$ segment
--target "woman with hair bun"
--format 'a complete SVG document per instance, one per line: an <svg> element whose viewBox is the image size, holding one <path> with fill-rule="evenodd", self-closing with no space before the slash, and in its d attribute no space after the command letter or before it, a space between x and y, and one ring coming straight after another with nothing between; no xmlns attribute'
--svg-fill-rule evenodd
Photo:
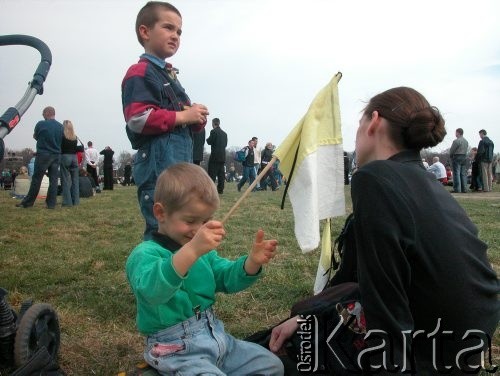
<svg viewBox="0 0 500 376"><path fill-rule="evenodd" d="M424 375L477 373L481 365L494 373L494 368L491 364L491 338L499 320L498 279L487 258L487 245L478 238L478 230L458 203L434 176L424 168L420 154L422 148L432 147L440 143L446 135L445 122L438 109L431 106L419 92L407 87L399 87L382 92L371 99L363 111L356 137L357 172L352 176L351 189L354 217L353 236L345 234L342 263L348 258L356 260L347 282L357 282L366 326L365 347L355 346L360 352L352 355L347 341L340 343L351 357L351 361L363 370L363 374L411 374ZM297 315L273 328L269 344L271 350L277 353L299 327ZM333 360L334 354L331 346L325 353ZM330 289L338 287L331 279Z"/></svg>
<svg viewBox="0 0 500 376"><path fill-rule="evenodd" d="M440 144L446 134L445 122L438 109L431 106L419 92L406 86L388 90L373 97L364 109L356 137L356 150L358 170L352 177L352 195L357 256L357 272L362 304L368 330L382 330L393 344L384 347L387 356L394 356L394 360L387 359L387 368L392 369L398 364L400 372L405 368L419 374L460 374L480 365L476 350L473 354L470 348L478 345L479 339L463 338L469 330L477 330L482 339L491 338L499 320L498 279L487 258L487 245L478 238L478 230L458 203L423 166L419 150ZM368 361L369 365L382 364L376 357ZM369 346L382 342L382 337L377 338ZM487 352L488 344L486 340L484 347Z"/></svg>

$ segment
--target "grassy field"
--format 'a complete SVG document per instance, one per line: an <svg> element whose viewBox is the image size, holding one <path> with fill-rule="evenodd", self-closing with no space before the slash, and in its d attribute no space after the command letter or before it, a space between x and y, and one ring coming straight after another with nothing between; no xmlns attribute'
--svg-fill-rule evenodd
<svg viewBox="0 0 500 376"><path fill-rule="evenodd" d="M29 298L51 304L58 313L61 329L60 365L68 375L114 375L121 370L129 370L142 359L143 340L134 327L135 303L124 274L124 264L131 249L141 241L143 225L136 198L136 188L116 186L115 191L106 191L88 199L83 199L78 207L47 210L40 199L32 209L14 208L16 200L10 197L10 191L0 191L0 205L3 221L0 233L0 286L9 291L8 301L17 312L22 301ZM263 228L268 236L279 240L279 254L266 271L262 280L246 291L233 295L219 295L215 309L226 325L226 329L235 336L242 337L273 324L287 317L292 303L311 293L319 255L317 251L304 255L300 252L293 233L293 218L290 203L283 210L279 208L282 192L253 192L226 224L227 236L218 252L225 257L234 258L246 253L258 228ZM489 244L489 257L496 270L500 272L500 197L498 184L494 193L462 195L456 197L480 229L480 237ZM234 183L229 183L221 200L221 207L216 216L220 220L239 197ZM345 218L338 218L334 220L335 237L340 230ZM348 212L351 207L347 186L346 193ZM496 359L499 341L496 337Z"/></svg>

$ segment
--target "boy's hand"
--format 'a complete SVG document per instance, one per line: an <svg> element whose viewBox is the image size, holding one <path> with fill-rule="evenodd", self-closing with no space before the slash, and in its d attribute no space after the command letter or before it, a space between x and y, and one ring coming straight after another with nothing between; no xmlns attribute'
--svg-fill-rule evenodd
<svg viewBox="0 0 500 376"><path fill-rule="evenodd" d="M176 120L176 124L202 124L206 123L209 112L206 106L196 103L191 106L185 106L183 111L177 113Z"/></svg>
<svg viewBox="0 0 500 376"><path fill-rule="evenodd" d="M189 242L197 256L199 257L218 247L222 241L225 235L225 231L222 222L216 221L209 221L200 227L190 242Z"/></svg>
<svg viewBox="0 0 500 376"><path fill-rule="evenodd" d="M245 264L245 269L248 274L252 275L257 273L262 265L268 263L276 254L276 250L278 243L276 239L268 240L264 240L264 231L260 229L257 231L254 243Z"/></svg>
<svg viewBox="0 0 500 376"><path fill-rule="evenodd" d="M199 257L218 247L224 237L225 233L222 222L216 221L208 221L199 228L193 238L181 247L181 249L173 255L172 262L175 269L179 275L184 276Z"/></svg>

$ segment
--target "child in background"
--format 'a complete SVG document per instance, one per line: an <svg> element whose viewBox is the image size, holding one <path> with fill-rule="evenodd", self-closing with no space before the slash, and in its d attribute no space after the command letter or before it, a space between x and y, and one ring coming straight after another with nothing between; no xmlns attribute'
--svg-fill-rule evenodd
<svg viewBox="0 0 500 376"><path fill-rule="evenodd" d="M206 124L206 118L209 113L206 106L199 104L193 104L177 78L178 71L165 61L176 53L179 47L182 30L182 18L180 12L171 4L158 1L149 1L138 13L135 27L138 40L146 52L140 56L140 61L129 68L122 82L122 102L127 134L133 149L138 150L134 158L133 178L138 190L138 199L142 214L146 223L144 234L144 240L150 239L152 233L158 229L158 225L153 214L154 187L158 176L164 169L177 162L191 162L193 145L192 133L201 131Z"/></svg>
<svg viewBox="0 0 500 376"><path fill-rule="evenodd" d="M225 232L222 222L211 220L220 203L216 186L202 167L188 163L180 163L170 167L160 175L156 184L153 211L158 223L158 232L153 233L152 240L142 242L133 250L126 263L126 273L137 302L137 324L139 331L147 337L144 355L146 362L163 374L178 374L245 375L283 375L283 366L278 357L259 345L236 339L224 331L223 324L216 317L212 309L216 292L234 293L249 287L260 277L262 265L268 263L276 254L277 240L264 240L264 232L259 230L249 254L233 261L220 257L215 250L223 240Z"/></svg>

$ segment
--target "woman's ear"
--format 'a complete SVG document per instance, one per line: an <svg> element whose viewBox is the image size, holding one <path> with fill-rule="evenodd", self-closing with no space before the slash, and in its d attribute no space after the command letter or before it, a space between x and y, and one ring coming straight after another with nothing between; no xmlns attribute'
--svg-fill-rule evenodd
<svg viewBox="0 0 500 376"><path fill-rule="evenodd" d="M380 125L382 119L379 114L378 111L374 111L373 110L372 115L367 128L367 132L369 135L373 135L378 129Z"/></svg>
<svg viewBox="0 0 500 376"><path fill-rule="evenodd" d="M153 206L153 213L157 221L160 223L164 222L167 215L166 211L164 207L161 203L157 202L155 202Z"/></svg>

